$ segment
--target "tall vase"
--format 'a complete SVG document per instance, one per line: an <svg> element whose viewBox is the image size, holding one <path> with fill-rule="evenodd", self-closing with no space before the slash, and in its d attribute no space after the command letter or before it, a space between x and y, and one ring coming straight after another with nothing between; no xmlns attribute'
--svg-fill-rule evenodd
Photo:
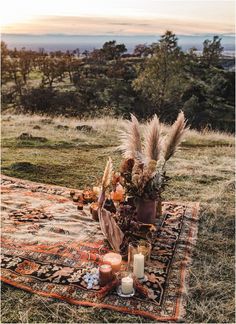
<svg viewBox="0 0 236 324"><path fill-rule="evenodd" d="M162 200L160 197L157 201L157 210L156 217L159 218L162 216Z"/></svg>
<svg viewBox="0 0 236 324"><path fill-rule="evenodd" d="M136 201L136 205L137 217L138 221L149 224L155 224L156 220L157 210L157 204L156 200L148 200L140 198L139 197Z"/></svg>

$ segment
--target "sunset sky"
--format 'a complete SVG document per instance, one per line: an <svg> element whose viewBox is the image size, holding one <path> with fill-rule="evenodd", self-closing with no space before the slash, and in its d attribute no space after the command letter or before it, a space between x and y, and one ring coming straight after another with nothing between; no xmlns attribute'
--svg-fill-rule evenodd
<svg viewBox="0 0 236 324"><path fill-rule="evenodd" d="M234 34L234 0L208 0L204 1L198 0L82 0L4 0L1 4L1 29L2 33L29 34L62 34L93 35L149 35L162 33L167 29L173 30L175 33L188 35L205 33Z"/></svg>

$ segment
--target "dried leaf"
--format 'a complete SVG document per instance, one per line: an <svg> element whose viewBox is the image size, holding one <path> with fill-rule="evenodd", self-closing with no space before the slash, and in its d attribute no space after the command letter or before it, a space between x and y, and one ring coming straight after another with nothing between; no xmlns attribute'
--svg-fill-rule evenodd
<svg viewBox="0 0 236 324"><path fill-rule="evenodd" d="M103 176L102 181L102 191L104 191L104 193L109 186L111 182L112 174L112 172L113 166L112 161L110 157L109 158L106 165Z"/></svg>
<svg viewBox="0 0 236 324"><path fill-rule="evenodd" d="M107 239L113 249L118 252L120 251L120 247L123 241L124 235L123 233L112 216L110 212L102 208L99 208L98 212L100 225L102 231L104 235Z"/></svg>

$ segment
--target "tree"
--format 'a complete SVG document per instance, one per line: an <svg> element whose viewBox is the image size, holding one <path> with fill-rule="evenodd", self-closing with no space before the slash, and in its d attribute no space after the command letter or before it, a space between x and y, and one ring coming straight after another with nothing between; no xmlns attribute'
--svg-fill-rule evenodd
<svg viewBox="0 0 236 324"><path fill-rule="evenodd" d="M208 39L203 42L203 48L202 59L203 63L207 66L219 66L219 62L224 48L221 45L221 38L218 37L220 36L214 36L212 41L208 40Z"/></svg>
<svg viewBox="0 0 236 324"><path fill-rule="evenodd" d="M9 79L9 70L8 57L9 53L8 51L7 44L5 42L1 41L1 84L2 84L6 83Z"/></svg>
<svg viewBox="0 0 236 324"><path fill-rule="evenodd" d="M143 71L140 72L138 78L133 83L134 89L142 93L143 96L155 106L155 110L160 116L164 116L165 105L171 102L175 103L180 100L181 90L184 84L184 73L183 69L184 61L184 54L178 46L177 43L177 37L172 32L168 31L161 38L158 44L155 43L152 47L153 49L153 56L146 59L146 64Z"/></svg>
<svg viewBox="0 0 236 324"><path fill-rule="evenodd" d="M124 44L116 44L116 42L114 39L113 41L105 42L101 50L101 51L103 55L105 60L112 60L120 58L122 54L124 54L127 50Z"/></svg>
<svg viewBox="0 0 236 324"><path fill-rule="evenodd" d="M43 74L42 79L42 85L44 86L48 84L50 88L51 87L52 87L54 81L62 81L66 70L65 66L65 62L60 58L45 54L41 55L41 56L38 61L39 67L39 71Z"/></svg>
<svg viewBox="0 0 236 324"><path fill-rule="evenodd" d="M26 84L29 77L29 75L33 68L34 64L35 54L33 51L28 51L24 49L26 48L22 48L17 54L19 66L19 71L22 77L24 84Z"/></svg>
<svg viewBox="0 0 236 324"><path fill-rule="evenodd" d="M61 62L62 60L64 64L65 72L67 72L69 76L70 82L73 83L73 78L75 71L76 73L81 64L81 61L77 55L79 50L78 48L77 51L78 52L74 51L72 53L68 51L62 55Z"/></svg>
<svg viewBox="0 0 236 324"><path fill-rule="evenodd" d="M136 45L133 52L133 55L139 57L147 57L150 53L151 55L151 51L150 47L145 44L138 44L140 45Z"/></svg>

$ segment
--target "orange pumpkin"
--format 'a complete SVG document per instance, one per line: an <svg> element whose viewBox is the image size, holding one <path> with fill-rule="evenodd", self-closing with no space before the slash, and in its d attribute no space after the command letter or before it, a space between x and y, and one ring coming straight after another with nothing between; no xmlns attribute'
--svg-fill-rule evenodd
<svg viewBox="0 0 236 324"><path fill-rule="evenodd" d="M94 201L96 201L97 198L95 193L92 190L88 189L86 190L84 190L82 194L83 198L83 201L86 203L90 203Z"/></svg>
<svg viewBox="0 0 236 324"><path fill-rule="evenodd" d="M113 201L115 201L119 202L124 200L124 189L121 184L119 184L116 186L116 190L111 193L111 197Z"/></svg>

